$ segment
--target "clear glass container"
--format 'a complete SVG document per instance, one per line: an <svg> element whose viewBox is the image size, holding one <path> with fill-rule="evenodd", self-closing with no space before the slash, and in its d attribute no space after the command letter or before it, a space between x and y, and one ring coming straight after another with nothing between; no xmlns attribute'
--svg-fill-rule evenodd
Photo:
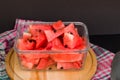
<svg viewBox="0 0 120 80"><path fill-rule="evenodd" d="M30 50L20 50L22 49L18 48L19 40L23 38L24 31L25 32L29 32L29 29L30 25L39 24L37 25L42 24L44 24L51 25L56 22L27 22L29 23L24 23L20 25L19 26L17 32L16 41L15 39L14 49L18 56L19 61L21 66L23 69L32 70L79 70L83 68L84 67L84 63L86 59L86 56L88 52L89 46L89 41L88 32L87 28L85 24L81 22L63 22L65 26L65 27L69 25L71 23L73 23L75 27L75 28L79 35L84 41L84 48L78 49L68 49L58 50L60 49L51 50L41 49L43 50L38 49ZM20 44L22 45L21 42ZM64 35L64 32L63 33ZM24 45L23 46L24 48Z"/></svg>

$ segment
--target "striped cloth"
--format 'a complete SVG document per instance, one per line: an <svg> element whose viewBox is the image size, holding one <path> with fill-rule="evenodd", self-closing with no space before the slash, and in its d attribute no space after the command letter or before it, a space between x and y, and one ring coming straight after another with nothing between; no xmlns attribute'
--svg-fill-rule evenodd
<svg viewBox="0 0 120 80"><path fill-rule="evenodd" d="M14 42L16 34L17 35L16 31L17 32L18 25L19 26L23 27L23 30L25 25L26 27L26 23L33 22L34 22L36 21L26 20L17 19L15 24L15 28L13 30L7 31L1 34L0 35L0 80L10 80L6 72L5 67L5 59L6 55L10 49L11 47L12 49ZM110 52L110 51L96 45L92 44L90 45L92 49L93 49L96 54L97 58L97 65L98 63L97 68L97 70L95 74L92 79L93 80L110 80L111 66L112 61L114 57L114 53Z"/></svg>

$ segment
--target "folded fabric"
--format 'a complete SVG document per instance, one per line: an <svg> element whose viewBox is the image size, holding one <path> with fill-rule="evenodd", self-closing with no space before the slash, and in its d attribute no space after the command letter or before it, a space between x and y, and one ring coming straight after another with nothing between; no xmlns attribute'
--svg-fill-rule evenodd
<svg viewBox="0 0 120 80"><path fill-rule="evenodd" d="M22 26L23 31L24 30L24 26L27 26L27 23L32 22L36 22L34 21L30 20L27 20L17 19L15 25L14 29L9 31L3 32L5 33L0 34L0 80L9 80L9 78L6 72L5 67L5 57L8 52L10 49L11 48L13 47L14 41L17 34L17 28L18 30L19 26ZM98 64L96 73L95 74L92 79L93 80L110 80L111 66L112 61L114 57L114 53L111 52L101 47L97 46L93 44L90 45L92 49L93 49L96 54L97 58L97 64ZM40 21L36 21L37 22L38 22Z"/></svg>
<svg viewBox="0 0 120 80"><path fill-rule="evenodd" d="M113 59L115 55L114 53L110 52L110 51L100 47L96 45L93 45L92 43L91 47L96 54L97 58L97 70L95 74L92 79L93 80L110 80L111 78L111 74L110 76L111 72L111 67Z"/></svg>

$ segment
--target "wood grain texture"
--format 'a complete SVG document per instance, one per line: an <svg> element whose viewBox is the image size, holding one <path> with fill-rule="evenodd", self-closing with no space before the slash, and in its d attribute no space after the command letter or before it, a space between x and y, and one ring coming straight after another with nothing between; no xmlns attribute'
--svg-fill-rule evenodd
<svg viewBox="0 0 120 80"><path fill-rule="evenodd" d="M17 55L16 54L12 48L8 54L7 53L6 62L6 70L8 74L11 79L12 80L90 80L92 78L96 71L97 65L96 55L95 54L92 49L89 50L85 61L84 67L80 70L76 70L72 71L74 70L69 71L71 70L67 71L39 71L31 70L33 71L25 70L21 69L18 59Z"/></svg>

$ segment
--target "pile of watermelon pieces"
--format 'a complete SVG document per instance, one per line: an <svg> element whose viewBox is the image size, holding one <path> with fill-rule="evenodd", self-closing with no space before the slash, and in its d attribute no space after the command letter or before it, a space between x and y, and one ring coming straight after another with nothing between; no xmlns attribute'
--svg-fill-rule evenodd
<svg viewBox="0 0 120 80"><path fill-rule="evenodd" d="M82 62L84 57L84 53L74 52L70 53L69 51L67 54L66 50L81 50L86 48L85 41L84 37L80 36L78 33L78 32L77 28L76 28L74 23L69 23L71 24L65 25L60 19L52 24L33 24L29 25L27 32L23 32L23 34L21 38L17 39L17 48L20 50L36 50L45 51L47 52L45 53L18 53L19 59L20 57L21 65L29 69L38 69L40 70L45 69L52 65L56 65L56 68L59 69L79 69L81 68L83 63ZM60 50L64 51L63 50L66 52L58 53L49 53L46 51L51 51L50 50L55 51Z"/></svg>

